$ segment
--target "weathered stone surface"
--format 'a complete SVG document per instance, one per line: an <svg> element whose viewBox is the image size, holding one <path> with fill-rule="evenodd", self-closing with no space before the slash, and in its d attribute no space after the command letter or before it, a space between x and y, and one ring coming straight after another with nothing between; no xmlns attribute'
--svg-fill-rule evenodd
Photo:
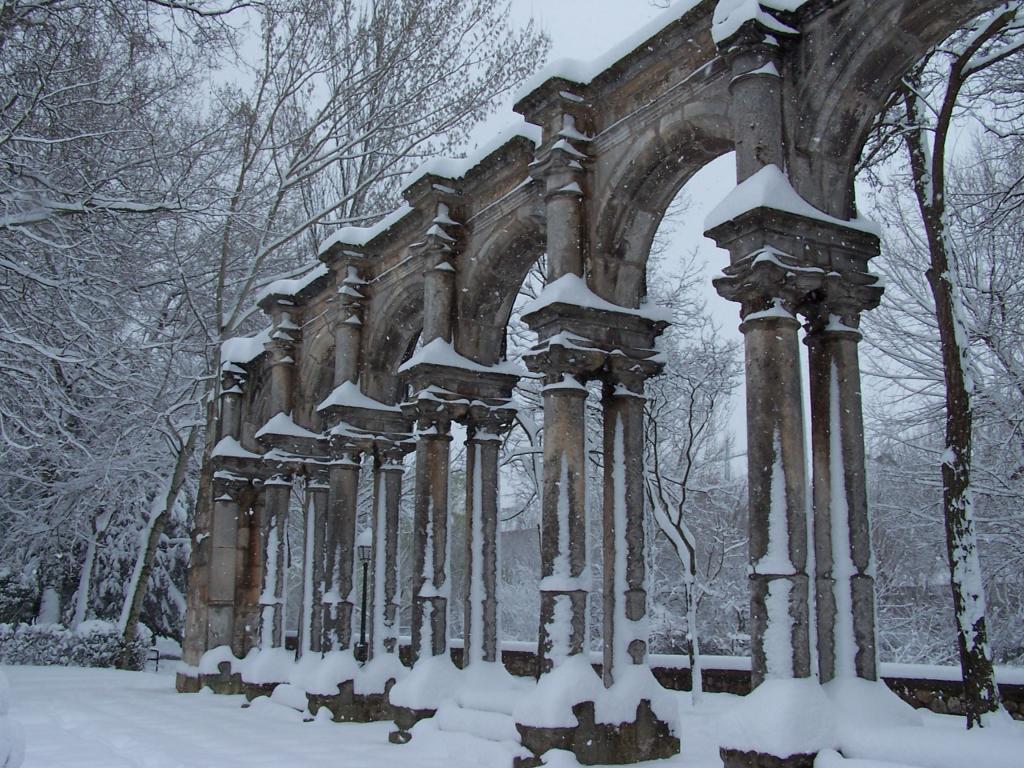
<svg viewBox="0 0 1024 768"><path fill-rule="evenodd" d="M328 710L334 722L375 722L395 719L395 712L389 703L387 693L394 681L389 682L384 693L376 694L354 694L354 685L352 680L339 684L339 693L331 695L307 693L309 712L315 716L321 708Z"/></svg>
<svg viewBox="0 0 1024 768"><path fill-rule="evenodd" d="M437 710L431 709L414 709L406 707L396 707L392 706L393 718L396 728L389 735L389 742L397 744L403 744L408 742L412 739L411 729L418 721L432 717Z"/></svg>
<svg viewBox="0 0 1024 768"><path fill-rule="evenodd" d="M549 728L528 726L517 723L523 746L540 758L549 750L558 749L573 752L580 763L586 765L617 765L671 757L680 751L680 741L671 732L669 724L658 720L651 710L649 701L644 700L638 705L635 720L626 723L610 724L595 722L593 702L585 702L575 705L572 710L578 721L577 727ZM523 764L531 764L528 758Z"/></svg>
<svg viewBox="0 0 1024 768"><path fill-rule="evenodd" d="M780 758L773 755L754 752L745 752L737 750L720 749L720 754L723 764L723 768L813 768L816 754L798 754L789 756L785 758Z"/></svg>

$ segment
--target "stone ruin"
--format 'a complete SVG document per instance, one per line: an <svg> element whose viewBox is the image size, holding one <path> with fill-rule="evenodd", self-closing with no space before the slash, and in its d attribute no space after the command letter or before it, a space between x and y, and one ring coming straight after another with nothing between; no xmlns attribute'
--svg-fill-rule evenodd
<svg viewBox="0 0 1024 768"><path fill-rule="evenodd" d="M679 750L669 711L647 666L643 467L644 388L663 367L655 344L667 321L645 303L645 266L660 218L685 182L712 159L735 150L738 187L707 217L707 234L731 255L714 287L739 305L746 363L752 681L848 677L876 680L874 585L865 484L858 347L860 314L877 306L883 289L867 265L880 249L876 229L856 216L853 185L856 161L874 118L904 72L932 46L996 2L977 0L702 0L664 17L599 61L553 65L529 82L514 107L523 120L471 159L430 162L406 180L403 206L371 227L342 229L324 242L307 276L268 285L257 301L271 321L265 332L224 344L211 505L200 506L194 537L181 689L267 694L280 684L284 643L285 535L290 495L299 481L308 495L299 667L312 658L309 709L327 708L336 720L394 719L399 743L417 720L438 716L454 675L449 653L448 478L453 423L466 427L466 541L469 576L464 610L463 689L458 706L504 715L530 766L549 748L571 749L582 763L624 763L668 756ZM513 696L512 679L499 664L498 448L516 413L512 398L524 366L543 380L544 431L539 636L535 684ZM604 431L603 571L592 585L587 568L584 448L586 383L600 381ZM356 497L361 471L373 473L368 639L363 665L352 655L355 601ZM399 502L403 481L415 485L410 670L399 659ZM547 253L547 289L523 311L537 341L520 362L504 360L506 324L527 271ZM809 539L799 329L804 325L810 381L811 535ZM590 666L585 605L593 588L605 605L600 678ZM726 766L811 764L814 755L777 756L740 747L722 750ZM416 469L406 478L404 456L413 451Z"/></svg>

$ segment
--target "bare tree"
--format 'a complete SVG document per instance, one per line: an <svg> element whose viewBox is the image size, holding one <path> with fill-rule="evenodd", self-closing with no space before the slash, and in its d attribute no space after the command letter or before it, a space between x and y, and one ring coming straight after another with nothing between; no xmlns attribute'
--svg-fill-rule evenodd
<svg viewBox="0 0 1024 768"><path fill-rule="evenodd" d="M1024 45L1024 36L1015 6L1007 6L980 20L939 47L905 79L879 123L876 139L864 155L868 165L903 148L909 157L910 182L923 230L916 244L928 256L925 274L938 345L944 406L944 448L940 456L947 548L961 665L963 671L968 728L983 725L986 715L1000 710L989 647L985 600L974 513L975 489L972 482L972 449L975 432L975 410L981 372L972 349L970 319L964 305L961 263L965 263L973 244L953 238L950 180L952 138L965 104L993 82L985 75L1019 55ZM969 83L979 84L973 93ZM896 353L907 359L906 350Z"/></svg>

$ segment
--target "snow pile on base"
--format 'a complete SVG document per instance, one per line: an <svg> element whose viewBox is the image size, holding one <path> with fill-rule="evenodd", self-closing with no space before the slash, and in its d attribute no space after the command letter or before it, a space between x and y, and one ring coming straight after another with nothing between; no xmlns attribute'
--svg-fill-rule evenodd
<svg viewBox="0 0 1024 768"><path fill-rule="evenodd" d="M354 688L354 693L361 695L379 694L385 691L389 680L401 681L409 673L409 669L401 663L397 654L389 653L383 653L374 657L359 669L355 677Z"/></svg>
<svg viewBox="0 0 1024 768"><path fill-rule="evenodd" d="M442 338L437 338L425 345L399 367L398 373L404 372L422 364L436 365L476 372L487 373L501 373L513 375L521 375L526 373L517 363L505 362L489 366L478 363L456 352L453 346Z"/></svg>
<svg viewBox="0 0 1024 768"><path fill-rule="evenodd" d="M516 722L528 726L548 728L571 727L578 725L578 720L572 712L572 707L584 701L596 701L604 691L602 683L584 653L569 657L550 672L541 676L533 694L518 705L514 713Z"/></svg>
<svg viewBox="0 0 1024 768"><path fill-rule="evenodd" d="M22 764L24 756L24 741L20 728L9 719L12 700L9 684L4 672L0 669L0 768L17 768Z"/></svg>
<svg viewBox="0 0 1024 768"><path fill-rule="evenodd" d="M764 753L782 758L797 754L812 754L837 745L831 703L817 680L813 678L768 679L719 719L719 742L723 748Z"/></svg>
<svg viewBox="0 0 1024 768"><path fill-rule="evenodd" d="M264 649L254 649L239 664L237 668L244 682L255 684L281 683L286 682L290 679L295 662L294 652L281 647Z"/></svg>
<svg viewBox="0 0 1024 768"><path fill-rule="evenodd" d="M317 410L321 411L333 406L392 412L400 412L400 408L396 406L385 404L362 393L359 385L350 381L345 381L331 392L326 399L317 406Z"/></svg>
<svg viewBox="0 0 1024 768"><path fill-rule="evenodd" d="M638 309L622 306L609 302L591 291L583 277L570 273L563 276L548 284L537 297L522 307L521 314L525 316L553 304L559 303L626 315L637 316L656 321L670 322L672 318L671 312L661 307L646 305Z"/></svg>
<svg viewBox="0 0 1024 768"><path fill-rule="evenodd" d="M288 682L311 694L334 695L339 694L339 685L355 678L360 668L351 650L329 651L322 656L309 652L294 664Z"/></svg>
<svg viewBox="0 0 1024 768"><path fill-rule="evenodd" d="M259 438L267 435L291 437L316 440L322 439L323 435L311 431L295 423L291 416L280 411L269 420L256 432L255 437Z"/></svg>
<svg viewBox="0 0 1024 768"><path fill-rule="evenodd" d="M415 709L436 709L442 701L454 698L462 682L461 672L453 663L447 653L420 659L406 677L394 685L389 694L389 700L392 705Z"/></svg>
<svg viewBox="0 0 1024 768"><path fill-rule="evenodd" d="M870 681L859 678L835 678L821 687L830 700L837 728L840 732L849 727L916 727L922 725L921 714L891 691L883 681Z"/></svg>
<svg viewBox="0 0 1024 768"><path fill-rule="evenodd" d="M283 683L276 686L271 694L270 699L274 703L294 709L300 712L306 711L308 706L308 702L305 691L299 686L288 683Z"/></svg>
<svg viewBox="0 0 1024 768"><path fill-rule="evenodd" d="M639 704L643 700L649 701L654 715L661 721L668 724L674 732L678 717L678 709L675 695L664 688L657 680L647 665L628 664L615 669L615 682L610 688L602 690L595 700L595 722L615 725L635 721Z"/></svg>
<svg viewBox="0 0 1024 768"><path fill-rule="evenodd" d="M477 709L493 712L503 712L510 715L514 712L515 705L526 690L532 691L533 679L514 678L501 663L475 661L462 671L463 685L456 697L457 702L462 708Z"/></svg>
<svg viewBox="0 0 1024 768"><path fill-rule="evenodd" d="M230 647L226 645L220 645L205 652L200 659L198 666L198 674L205 675L214 675L219 673L219 667L221 663L226 662L229 664L229 671L233 673L240 668L241 660L235 657Z"/></svg>
<svg viewBox="0 0 1024 768"><path fill-rule="evenodd" d="M842 220L829 215L813 206L798 194L783 171L775 165L767 165L737 186L706 216L704 224L706 232L757 208L767 208L797 215L814 220L880 236L880 227L875 223L866 219Z"/></svg>

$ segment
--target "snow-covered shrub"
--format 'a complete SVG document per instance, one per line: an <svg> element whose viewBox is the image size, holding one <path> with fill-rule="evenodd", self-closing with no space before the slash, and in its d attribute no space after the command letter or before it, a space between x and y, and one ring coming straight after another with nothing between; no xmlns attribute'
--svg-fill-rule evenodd
<svg viewBox="0 0 1024 768"><path fill-rule="evenodd" d="M16 623L27 620L32 617L37 596L37 590L34 584L20 573L16 573L8 568L0 568L0 623Z"/></svg>
<svg viewBox="0 0 1024 768"><path fill-rule="evenodd" d="M22 734L16 724L10 721L9 714L11 703L10 691L7 679L2 670L0 670L0 768L18 768L22 763L24 755L24 744Z"/></svg>
<svg viewBox="0 0 1024 768"><path fill-rule="evenodd" d="M88 621L71 630L59 625L0 624L0 663L26 665L61 665L91 667L113 667L126 649L116 625L100 621ZM132 661L129 667L133 669L142 669L152 642L152 636L148 629L141 626L135 640L128 649Z"/></svg>

